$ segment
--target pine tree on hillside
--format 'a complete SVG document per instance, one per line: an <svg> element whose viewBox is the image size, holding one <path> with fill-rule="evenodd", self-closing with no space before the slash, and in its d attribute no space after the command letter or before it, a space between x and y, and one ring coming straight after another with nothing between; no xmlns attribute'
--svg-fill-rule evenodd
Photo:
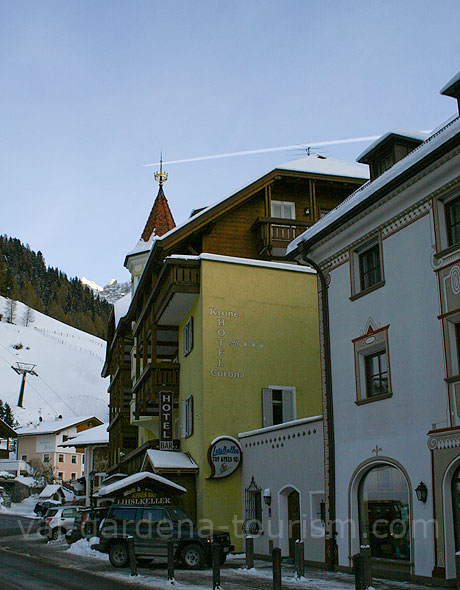
<svg viewBox="0 0 460 590"><path fill-rule="evenodd" d="M57 268L47 267L41 251L35 253L17 239L2 235L0 239L0 295L21 302L58 320L98 336L104 338L108 319L112 306L106 301L94 296L93 292L87 287L81 284L80 280L76 277L69 279L67 275Z"/></svg>
<svg viewBox="0 0 460 590"><path fill-rule="evenodd" d="M15 419L11 408L8 402L3 403L3 402L0 398L0 419L1 419L12 428L17 427L18 423Z"/></svg>

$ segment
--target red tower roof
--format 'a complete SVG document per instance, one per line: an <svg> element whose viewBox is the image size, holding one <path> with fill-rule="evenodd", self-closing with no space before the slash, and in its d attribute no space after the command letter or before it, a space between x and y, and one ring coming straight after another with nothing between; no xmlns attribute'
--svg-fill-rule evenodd
<svg viewBox="0 0 460 590"><path fill-rule="evenodd" d="M163 235L175 227L175 223L166 198L164 194L162 185L160 184L159 190L148 219L140 239L148 242L152 235L161 236Z"/></svg>

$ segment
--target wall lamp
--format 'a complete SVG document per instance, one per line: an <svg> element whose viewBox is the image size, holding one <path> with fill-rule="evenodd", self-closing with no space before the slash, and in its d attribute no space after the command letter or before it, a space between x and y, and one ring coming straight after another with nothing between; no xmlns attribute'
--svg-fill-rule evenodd
<svg viewBox="0 0 460 590"><path fill-rule="evenodd" d="M428 494L427 486L422 482L421 481L415 490L416 494L418 500L424 503L427 501L427 492Z"/></svg>
<svg viewBox="0 0 460 590"><path fill-rule="evenodd" d="M267 506L271 506L271 490L268 488L264 490L263 494L263 498L264 502Z"/></svg>

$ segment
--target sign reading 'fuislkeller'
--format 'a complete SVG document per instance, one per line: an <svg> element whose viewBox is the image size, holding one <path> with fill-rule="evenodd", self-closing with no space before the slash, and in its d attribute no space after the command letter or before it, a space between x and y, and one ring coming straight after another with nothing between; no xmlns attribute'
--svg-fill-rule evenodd
<svg viewBox="0 0 460 590"><path fill-rule="evenodd" d="M239 466L241 462L242 456L241 446L237 440L230 436L222 436L213 440L208 451L208 458L211 468L211 474L209 479L213 479L226 477L232 474Z"/></svg>
<svg viewBox="0 0 460 590"><path fill-rule="evenodd" d="M160 450L174 450L173 433L173 405L174 395L172 391L163 390L159 392L160 412Z"/></svg>

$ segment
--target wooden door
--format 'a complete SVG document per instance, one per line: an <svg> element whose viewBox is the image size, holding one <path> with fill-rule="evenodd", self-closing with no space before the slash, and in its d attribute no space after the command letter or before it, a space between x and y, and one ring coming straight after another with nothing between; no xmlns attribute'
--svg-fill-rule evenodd
<svg viewBox="0 0 460 590"><path fill-rule="evenodd" d="M300 502L299 493L296 491L291 491L288 496L288 524L289 546L289 557L294 558L295 552L295 545L296 541L301 539L300 530Z"/></svg>

